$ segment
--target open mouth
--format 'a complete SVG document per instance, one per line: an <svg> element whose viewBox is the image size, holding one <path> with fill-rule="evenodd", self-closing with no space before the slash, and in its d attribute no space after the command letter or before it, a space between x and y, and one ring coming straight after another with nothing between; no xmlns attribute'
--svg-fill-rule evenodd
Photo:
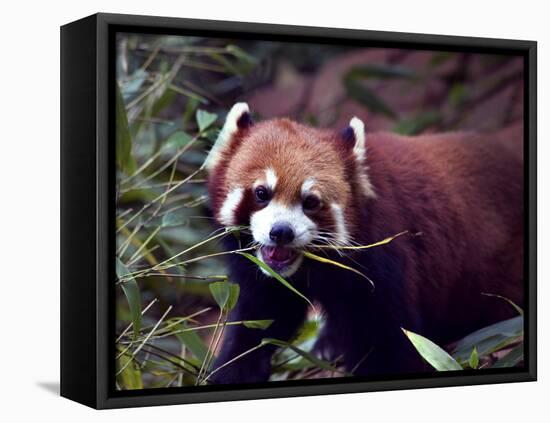
<svg viewBox="0 0 550 423"><path fill-rule="evenodd" d="M279 271L285 270L291 266L297 259L300 255L299 252L291 248L280 246L262 246L260 250L263 261L274 270Z"/></svg>

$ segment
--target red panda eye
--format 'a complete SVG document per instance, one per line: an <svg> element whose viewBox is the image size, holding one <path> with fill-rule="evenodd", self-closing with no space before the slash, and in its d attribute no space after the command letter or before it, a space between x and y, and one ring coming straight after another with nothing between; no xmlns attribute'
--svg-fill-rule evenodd
<svg viewBox="0 0 550 423"><path fill-rule="evenodd" d="M320 208L321 204L320 200L317 196L313 195L308 195L308 196L304 198L302 206L307 211L316 211Z"/></svg>
<svg viewBox="0 0 550 423"><path fill-rule="evenodd" d="M269 201L270 197L269 192L264 186L258 186L255 190L255 195L258 202L265 202Z"/></svg>

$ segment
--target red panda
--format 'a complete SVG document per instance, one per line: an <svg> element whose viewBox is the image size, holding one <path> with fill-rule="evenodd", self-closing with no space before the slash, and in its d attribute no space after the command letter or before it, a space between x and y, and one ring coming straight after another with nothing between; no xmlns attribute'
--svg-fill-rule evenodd
<svg viewBox="0 0 550 423"><path fill-rule="evenodd" d="M453 133L407 137L389 133L365 133L363 121L354 117L343 131L315 129L284 118L253 123L246 103L237 103L229 112L221 132L205 163L212 211L217 223L223 227L243 224L246 228L239 242L228 235L227 246L234 249L243 244L257 246L256 255L308 297L321 305L327 319L316 350L327 357L342 357L346 370L357 376L375 376L425 371L426 366L404 335L401 328L416 332L444 345L479 328L512 315L509 305L483 293L502 295L522 305L523 299L523 161L502 145L505 140L495 134ZM265 331L238 326L229 327L214 369L259 344L262 338L292 339L307 314L307 303L242 256L230 255L231 280L241 285L241 296L230 320L273 319L273 324ZM268 381L273 347L267 345L224 366L212 376L213 383L247 383ZM404 231L415 236L401 236L389 244L333 258L365 272L375 287L350 271L306 259L302 252L320 245L346 246L370 244Z"/></svg>

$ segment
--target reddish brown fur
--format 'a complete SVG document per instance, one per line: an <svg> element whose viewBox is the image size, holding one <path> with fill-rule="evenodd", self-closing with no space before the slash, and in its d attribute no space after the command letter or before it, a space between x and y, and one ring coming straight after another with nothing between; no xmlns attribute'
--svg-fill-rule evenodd
<svg viewBox="0 0 550 423"><path fill-rule="evenodd" d="M274 169L278 178L275 199L285 204L298 203L301 183L309 176L318 179L324 207L316 218L319 224L326 227L333 223L327 205L334 202L342 205L349 230L357 242L374 242L404 230L421 233L421 243L414 240L397 242L393 245L407 258L406 268L409 300L437 320L449 313L463 313L464 303L476 307L491 307L487 314L493 315L492 299L480 296L482 292L497 293L522 303L523 231L521 222L523 215L522 166L517 147L518 131L503 131L497 136L463 133L421 136L410 138L387 133L367 134L367 173L377 195L376 199L365 199L353 175L356 164L351 153L352 145L347 145L331 131L314 129L285 119L276 119L254 125L253 130L241 130L232 140L210 179L214 210L218 209L231 188L241 186L248 191L238 213L239 223L245 223L256 206L249 192L256 180L265 178L265 170L270 167ZM475 326L466 313L463 319L454 319L466 326ZM516 283L506 284L512 278Z"/></svg>
<svg viewBox="0 0 550 423"><path fill-rule="evenodd" d="M256 180L264 180L266 168L273 168L278 178L274 199L283 204L299 203L301 183L312 176L320 183L314 187L320 191L324 207L314 219L323 231L335 227L329 207L332 202L341 205L352 240L363 245L373 243L403 231L417 235L400 237L387 245L356 253L347 264L360 266L372 279L377 289L371 293L353 274L307 260L291 279L302 292L321 303L327 316L325 337L335 352L343 354L346 367L360 375L387 374L422 370L418 358L400 328L408 328L442 344L453 341L484 326L514 315L514 309L500 299L481 295L485 293L502 295L523 306L523 176L521 127L493 134L460 133L407 137L386 133L367 134L367 149L365 165L377 198L365 198L358 176L357 161L352 154L353 140L345 140L334 132L310 128L285 119L276 119L238 130L210 176L209 186L213 208L217 212L230 191L240 185L246 192L236 214L237 224L248 224L252 212L260 207L254 200L252 188ZM235 319L274 319L273 328L261 333L234 326L218 358L219 365L259 343L261 337L290 338L305 316L305 304L277 284L266 283L247 260L235 257L232 263L233 278L241 285L242 298L233 314ZM272 350L265 349L218 373L217 383L267 380ZM356 368L366 353L369 358Z"/></svg>
<svg viewBox="0 0 550 423"><path fill-rule="evenodd" d="M240 131L231 141L229 147L223 154L221 162L216 167L214 174L211 178L211 189L215 187L214 209L218 210L221 204L231 189L241 185L249 195L256 180L265 181L265 170L272 167L278 178L277 187L273 199L285 205L300 204L301 184L309 177L314 177L316 181L315 190L321 194L323 209L315 216L315 220L333 223L330 213L330 203L340 204L345 210L345 206L353 204L355 193L349 183L351 175L350 171L354 165L351 156L351 147L343 149L332 131L323 131L307 127L286 119L277 119L256 124L253 131ZM256 206L250 201L245 201L243 205L249 213ZM355 216L351 213L347 215L348 225L353 225Z"/></svg>
<svg viewBox="0 0 550 423"><path fill-rule="evenodd" d="M467 330L471 330L510 314L507 305L494 298L483 297L481 293L491 293L505 296L521 304L523 299L523 187L522 162L502 145L509 140L471 133L459 133L408 138L390 134L372 134L368 136L367 162L369 166L369 175L378 194L378 198L367 205L365 228L370 239L375 240L402 230L422 233L419 237L408 242L400 242L395 245L406 258L407 290L411 303L416 304L420 313L435 324L442 319ZM449 327L449 332L457 333Z"/></svg>

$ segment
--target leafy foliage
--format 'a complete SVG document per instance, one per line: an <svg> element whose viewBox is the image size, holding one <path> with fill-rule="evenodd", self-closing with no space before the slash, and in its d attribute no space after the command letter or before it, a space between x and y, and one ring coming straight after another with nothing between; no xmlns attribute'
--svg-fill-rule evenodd
<svg viewBox="0 0 550 423"><path fill-rule="evenodd" d="M412 332L403 329L406 335L423 358L438 371L449 370L461 370L465 368L475 369L497 367L512 367L523 361L523 339L524 333L523 310L507 298L496 295L492 295L510 303L519 314L519 316L490 325L475 332L458 341L450 354L430 340ZM492 357L497 352L500 358ZM480 367L480 361L484 362Z"/></svg>

